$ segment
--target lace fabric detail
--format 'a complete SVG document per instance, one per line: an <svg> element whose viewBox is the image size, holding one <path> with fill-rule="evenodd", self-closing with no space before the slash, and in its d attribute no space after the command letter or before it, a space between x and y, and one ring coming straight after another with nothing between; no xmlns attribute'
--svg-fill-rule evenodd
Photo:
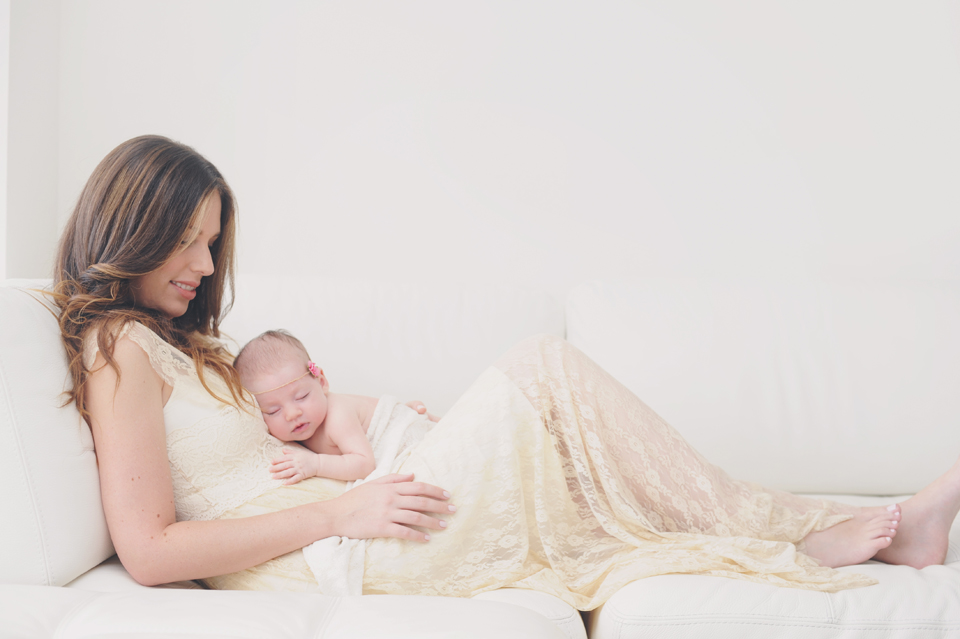
<svg viewBox="0 0 960 639"><path fill-rule="evenodd" d="M506 585L548 591L580 609L594 609L631 580L669 573L710 574L827 592L875 583L860 575L835 571L798 552L795 545L809 533L847 520L857 509L826 501L812 500L733 479L705 459L651 409L584 354L559 338L543 336L520 343L487 372L432 432L401 471L417 473L417 478L449 488L459 509L447 528L422 547L394 540L376 540L368 546L365 591L371 593L410 593L464 596Z"/></svg>
<svg viewBox="0 0 960 639"><path fill-rule="evenodd" d="M367 543L363 594L412 594L466 596L506 586L547 591L580 609L594 609L627 583L645 577L673 573L707 574L812 590L831 591L876 583L865 576L824 568L795 547L809 532L823 529L851 517L854 507L803 498L733 479L707 461L646 405L578 350L558 338L542 337L520 343L476 381L446 416L427 433L399 470L449 490L458 510L444 531L433 531L428 544L375 538ZM309 570L300 550L219 581L220 587L312 589ZM252 513L280 502L283 491L273 491L234 512Z"/></svg>
<svg viewBox="0 0 960 639"><path fill-rule="evenodd" d="M177 520L210 520L219 518L228 511L282 484L269 475L270 461L281 454L284 444L271 436L256 407L239 407L219 401L210 395L201 383L192 359L168 343L142 324L133 322L125 325L118 334L117 340L130 339L144 351L158 376L173 389L164 410L168 457L171 469ZM222 397L229 397L229 391L224 381L212 372L206 376L207 384ZM92 364L97 352L96 340L91 338L85 348L85 357Z"/></svg>

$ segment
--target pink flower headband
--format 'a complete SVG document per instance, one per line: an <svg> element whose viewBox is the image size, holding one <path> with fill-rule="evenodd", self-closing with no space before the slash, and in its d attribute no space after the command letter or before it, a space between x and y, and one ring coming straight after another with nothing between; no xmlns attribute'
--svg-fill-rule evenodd
<svg viewBox="0 0 960 639"><path fill-rule="evenodd" d="M321 369L312 361L307 361L307 367L308 371L296 378L278 386L273 388L257 392L251 394L258 395L274 391L289 385L301 379L309 374L318 379L322 373Z"/></svg>

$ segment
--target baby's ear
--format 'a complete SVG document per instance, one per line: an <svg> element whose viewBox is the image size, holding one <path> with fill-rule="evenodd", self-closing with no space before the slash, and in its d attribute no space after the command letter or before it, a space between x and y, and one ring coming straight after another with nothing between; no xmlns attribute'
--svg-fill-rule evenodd
<svg viewBox="0 0 960 639"><path fill-rule="evenodd" d="M321 383L322 388L325 393L329 393L329 383L322 369L319 369L318 381Z"/></svg>

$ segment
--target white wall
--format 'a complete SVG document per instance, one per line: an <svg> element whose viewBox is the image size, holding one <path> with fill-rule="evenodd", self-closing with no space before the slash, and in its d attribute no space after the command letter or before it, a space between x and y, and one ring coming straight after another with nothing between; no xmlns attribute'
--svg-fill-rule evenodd
<svg viewBox="0 0 960 639"><path fill-rule="evenodd" d="M960 5L954 2L788 2L677 0L586 3L546 2L303 2L95 0L60 4L57 211L61 224L94 164L115 144L137 134L156 131L192 144L218 164L237 191L241 209L240 269L282 276L292 272L363 278L505 281L544 287L560 295L579 281L598 277L719 273L783 276L812 273L960 278L960 191L955 187L960 161Z"/></svg>
<svg viewBox="0 0 960 639"><path fill-rule="evenodd" d="M0 0L0 280L4 279L6 275L7 197L7 168L8 124L9 69L10 37L10 0Z"/></svg>
<svg viewBox="0 0 960 639"><path fill-rule="evenodd" d="M57 204L59 135L59 5L59 0L10 0L10 41L9 78L7 159L7 212L6 275L10 277L49 277L52 273L52 265L59 228Z"/></svg>

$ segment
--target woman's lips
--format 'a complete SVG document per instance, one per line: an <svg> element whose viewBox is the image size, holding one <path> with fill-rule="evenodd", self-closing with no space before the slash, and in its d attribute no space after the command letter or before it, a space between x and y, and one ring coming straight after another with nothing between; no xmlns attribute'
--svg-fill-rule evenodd
<svg viewBox="0 0 960 639"><path fill-rule="evenodd" d="M187 300L193 300L196 296L196 289L199 284L171 281L171 283L178 292ZM183 287L190 287L186 288Z"/></svg>

